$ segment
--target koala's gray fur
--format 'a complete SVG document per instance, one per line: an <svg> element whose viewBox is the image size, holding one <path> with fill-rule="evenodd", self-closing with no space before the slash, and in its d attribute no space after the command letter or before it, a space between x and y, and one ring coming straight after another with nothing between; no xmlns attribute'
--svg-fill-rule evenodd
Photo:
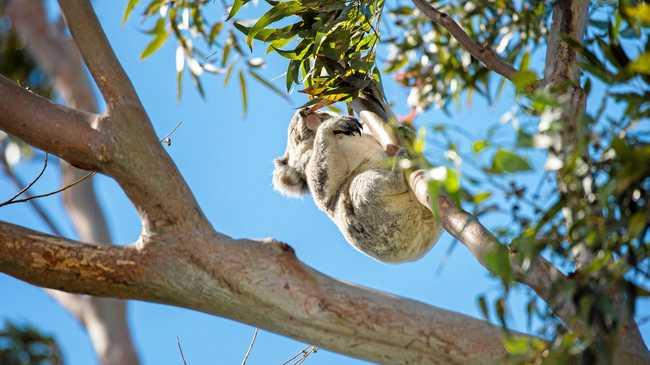
<svg viewBox="0 0 650 365"><path fill-rule="evenodd" d="M438 239L440 226L430 211L419 203L409 188L402 171L388 168L385 161L387 157L379 144L371 135L362 133L362 127L355 118L321 113L308 114L304 109L294 114L289 126L287 147L283 156L275 160L273 179L274 188L286 196L300 196L310 191L317 206L335 222L349 243L362 252L381 261L395 263L415 260L425 255Z"/></svg>

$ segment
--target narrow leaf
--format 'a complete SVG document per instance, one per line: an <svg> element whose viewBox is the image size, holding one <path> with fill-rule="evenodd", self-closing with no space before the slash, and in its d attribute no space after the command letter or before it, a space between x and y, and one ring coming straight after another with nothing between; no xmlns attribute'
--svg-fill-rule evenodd
<svg viewBox="0 0 650 365"><path fill-rule="evenodd" d="M155 29L156 27L155 35L153 39L145 48L140 55L140 59L145 59L151 55L163 46L169 35L169 34L165 27L164 23L164 19L160 19L157 23Z"/></svg>
<svg viewBox="0 0 650 365"><path fill-rule="evenodd" d="M128 19L133 10L137 4L140 0L129 0L125 9L122 19L122 23L125 23Z"/></svg>
<svg viewBox="0 0 650 365"><path fill-rule="evenodd" d="M284 93L276 86L262 76L256 72L252 70L249 70L249 74L256 80L269 89L281 97L288 101L288 96Z"/></svg>
<svg viewBox="0 0 650 365"><path fill-rule="evenodd" d="M243 110L243 114L246 115L248 110L248 100L246 82L244 74L242 70L240 70L239 73L239 79L241 95L242 106Z"/></svg>
<svg viewBox="0 0 650 365"><path fill-rule="evenodd" d="M247 3L250 0L234 0L233 4L228 15L227 20L229 20L236 15L243 5Z"/></svg>

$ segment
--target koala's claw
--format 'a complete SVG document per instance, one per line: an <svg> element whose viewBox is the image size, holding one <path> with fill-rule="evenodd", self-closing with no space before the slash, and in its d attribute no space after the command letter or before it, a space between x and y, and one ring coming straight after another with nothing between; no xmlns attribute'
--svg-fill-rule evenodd
<svg viewBox="0 0 650 365"><path fill-rule="evenodd" d="M346 117L340 119L337 124L337 129L332 132L336 135L341 134L352 136L356 133L357 135L361 136L362 126L360 122L355 118L350 117Z"/></svg>

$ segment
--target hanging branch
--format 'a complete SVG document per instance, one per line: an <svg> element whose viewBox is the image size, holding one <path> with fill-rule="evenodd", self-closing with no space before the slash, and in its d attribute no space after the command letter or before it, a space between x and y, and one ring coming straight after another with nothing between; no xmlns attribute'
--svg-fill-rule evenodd
<svg viewBox="0 0 650 365"><path fill-rule="evenodd" d="M489 47L480 45L469 36L462 27L447 14L440 11L431 5L425 0L413 0L414 5L426 16L435 23L443 27L458 41L460 45L474 57L485 65L489 69L499 74L512 81L514 77L519 71L509 64L500 59L496 52Z"/></svg>

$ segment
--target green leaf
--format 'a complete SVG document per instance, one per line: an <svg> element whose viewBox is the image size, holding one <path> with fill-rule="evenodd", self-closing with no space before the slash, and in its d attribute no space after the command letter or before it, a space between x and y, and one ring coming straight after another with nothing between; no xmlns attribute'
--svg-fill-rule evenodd
<svg viewBox="0 0 650 365"><path fill-rule="evenodd" d="M202 98L205 99L205 93L203 85L201 80L199 76L191 72L190 71L190 75L197 89L197 90Z"/></svg>
<svg viewBox="0 0 650 365"><path fill-rule="evenodd" d="M511 151L504 149L499 149L495 154L492 163L492 171L499 173L511 173L530 170L531 168L528 162L522 157Z"/></svg>
<svg viewBox="0 0 650 365"><path fill-rule="evenodd" d="M446 177L444 182L445 190L450 193L452 194L458 192L460 188L460 177L458 173L455 169L449 168L447 168L447 172Z"/></svg>
<svg viewBox="0 0 650 365"><path fill-rule="evenodd" d="M487 303L487 301L484 295L479 295L477 299L478 304L482 314L485 319L488 320L490 319L489 311Z"/></svg>
<svg viewBox="0 0 650 365"><path fill-rule="evenodd" d="M247 3L250 0L234 0L233 4L228 15L227 20L229 20L236 15L243 5Z"/></svg>
<svg viewBox="0 0 650 365"><path fill-rule="evenodd" d="M300 60L304 59L305 55L310 51L312 43L309 39L305 39L293 50L283 50L273 47L274 51L275 51L282 56L290 60Z"/></svg>
<svg viewBox="0 0 650 365"><path fill-rule="evenodd" d="M286 74L286 84L287 92L289 92L293 84L293 83L297 82L300 67L300 63L299 61L291 60L293 61L289 62L288 68Z"/></svg>
<svg viewBox="0 0 650 365"><path fill-rule="evenodd" d="M275 93L283 98L288 101L288 96L284 93L276 86L253 70L249 70L249 74L256 80Z"/></svg>
<svg viewBox="0 0 650 365"><path fill-rule="evenodd" d="M497 317L503 328L507 331L506 310L506 305L505 298L503 297L499 297L501 298L498 298L495 304L495 308L497 315Z"/></svg>
<svg viewBox="0 0 650 365"><path fill-rule="evenodd" d="M632 215L629 221L629 225L628 229L630 238L636 237L642 233L648 223L647 218L645 212L641 211Z"/></svg>
<svg viewBox="0 0 650 365"><path fill-rule="evenodd" d="M122 19L122 23L124 24L128 19L133 10L137 4L140 0L129 0L125 9Z"/></svg>
<svg viewBox="0 0 650 365"><path fill-rule="evenodd" d="M433 203L431 207L430 207L434 217L437 222L440 218L440 209L437 203L439 194L440 194L442 182L435 180L430 180L427 187L430 200Z"/></svg>
<svg viewBox="0 0 650 365"><path fill-rule="evenodd" d="M245 77L243 71L239 70L239 80L241 95L242 106L244 115L246 115L248 110L248 100L246 82Z"/></svg>
<svg viewBox="0 0 650 365"><path fill-rule="evenodd" d="M235 62L232 62L226 69L226 71L224 77L224 85L227 86L232 75L232 73L234 69Z"/></svg>
<svg viewBox="0 0 650 365"><path fill-rule="evenodd" d="M179 100L181 99L182 91L182 85L183 77L184 73L183 70L179 70L181 71L178 71L176 76L177 86L177 100Z"/></svg>
<svg viewBox="0 0 650 365"><path fill-rule="evenodd" d="M531 350L531 342L529 338L522 336L507 336L504 340L504 346L507 352L512 355L524 355L528 354Z"/></svg>
<svg viewBox="0 0 650 365"><path fill-rule="evenodd" d="M208 38L208 42L209 44L213 44L220 32L223 28L224 24L223 22L216 22L211 28Z"/></svg>
<svg viewBox="0 0 650 365"><path fill-rule="evenodd" d="M473 201L474 203L478 205L491 197L492 193L488 191L484 192L482 192L475 195L474 194Z"/></svg>
<svg viewBox="0 0 650 365"><path fill-rule="evenodd" d="M154 31L154 37L152 41L147 45L140 55L140 59L144 59L150 56L159 49L163 46L169 35L168 31L166 30L165 23L165 19L159 19L156 24Z"/></svg>
<svg viewBox="0 0 650 365"><path fill-rule="evenodd" d="M524 54L521 59L520 66L520 70L527 70L529 66L530 60L530 53L528 52L524 52Z"/></svg>
<svg viewBox="0 0 650 365"><path fill-rule="evenodd" d="M627 6L623 7L624 13L629 16L635 18L640 22L646 24L650 24L650 5L645 2L640 2L635 6Z"/></svg>
<svg viewBox="0 0 650 365"><path fill-rule="evenodd" d="M632 71L639 73L646 74L650 74L650 51L642 54L636 59L630 63L628 67Z"/></svg>
<svg viewBox="0 0 650 365"><path fill-rule="evenodd" d="M495 275L501 278L504 284L509 284L513 279L510 261L509 251L507 247L497 243L485 256L485 260L486 268Z"/></svg>
<svg viewBox="0 0 650 365"><path fill-rule="evenodd" d="M252 27L248 33L246 41L250 49L252 49L252 42L255 35L267 26L286 17L298 14L303 8L300 1L290 1L279 3L268 11L261 17L257 21Z"/></svg>
<svg viewBox="0 0 650 365"><path fill-rule="evenodd" d="M472 151L477 154L484 150L489 144L487 140L486 140L480 139L482 140L477 140L473 142L472 147Z"/></svg>
<svg viewBox="0 0 650 365"><path fill-rule="evenodd" d="M534 146L533 141L533 136L521 129L520 128L517 132L517 147L526 148L531 148Z"/></svg>
<svg viewBox="0 0 650 365"><path fill-rule="evenodd" d="M515 85L517 89L521 91L526 89L527 87L533 85L537 81L537 77L536 73L528 70L525 70L518 72L514 75L512 80Z"/></svg>

